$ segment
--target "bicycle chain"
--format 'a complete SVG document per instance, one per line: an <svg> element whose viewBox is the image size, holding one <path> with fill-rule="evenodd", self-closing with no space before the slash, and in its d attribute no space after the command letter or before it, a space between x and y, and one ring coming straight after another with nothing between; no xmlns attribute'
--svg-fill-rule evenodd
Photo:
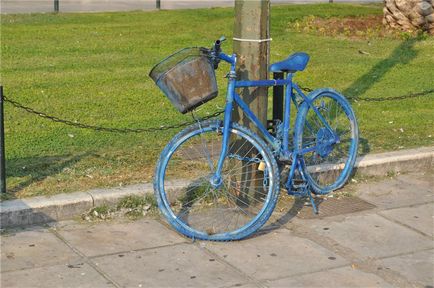
<svg viewBox="0 0 434 288"><path fill-rule="evenodd" d="M230 155L229 153L227 157L233 159L233 158L238 160L240 161L244 161L258 164L262 161L259 158L255 157L256 158L247 157L243 157L237 154L235 154L231 153Z"/></svg>
<svg viewBox="0 0 434 288"><path fill-rule="evenodd" d="M187 121L171 125L163 125L158 127L136 128L115 128L92 125L59 118L59 117L49 115L22 104L3 95L3 100L11 104L15 107L26 111L27 112L49 120L78 128L104 132L121 133L137 133L154 132L167 130L180 128L197 123L197 120L202 121L217 117L225 112L224 110L220 110L213 113L202 118L191 121ZM370 102L377 102L401 100L423 96L434 93L434 89L427 90L415 93L410 93L405 95L389 97L371 98L362 98L355 96L345 97L350 100ZM300 86L301 89L307 92L315 91L310 88Z"/></svg>

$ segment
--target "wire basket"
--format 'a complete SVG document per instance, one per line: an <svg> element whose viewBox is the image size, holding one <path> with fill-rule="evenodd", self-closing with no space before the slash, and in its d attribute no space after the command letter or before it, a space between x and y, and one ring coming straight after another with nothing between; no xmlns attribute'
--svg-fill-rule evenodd
<svg viewBox="0 0 434 288"><path fill-rule="evenodd" d="M216 97L218 93L217 83L213 66L208 57L208 50L204 48L195 47L191 48L186 48L179 51L166 58L153 67L149 75L177 109L184 114L205 103Z"/></svg>

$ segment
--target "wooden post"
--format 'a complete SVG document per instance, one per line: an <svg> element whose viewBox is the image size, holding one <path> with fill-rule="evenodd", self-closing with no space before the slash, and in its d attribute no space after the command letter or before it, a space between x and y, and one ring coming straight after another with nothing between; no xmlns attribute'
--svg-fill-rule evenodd
<svg viewBox="0 0 434 288"><path fill-rule="evenodd" d="M270 42L265 40L270 39L269 24L270 0L255 1L245 0L235 0L235 7L234 44L234 53L236 53L238 58L237 73L238 79L247 80L260 80L268 78L269 46ZM250 108L258 117L265 126L267 119L267 104L268 88L244 88L239 92L243 100L248 104ZM235 113L235 119L239 119L239 122L248 127L250 126L249 120L243 116L239 108L237 113Z"/></svg>
<svg viewBox="0 0 434 288"><path fill-rule="evenodd" d="M261 80L268 79L269 46L270 42L269 23L270 0L235 0L235 21L233 37L234 37L234 52L237 56L237 79L242 80ZM256 187L262 187L264 174L254 165L248 165L243 168L240 175L233 178L234 183L233 186L238 188L239 193L238 198L245 203L250 203L252 199L258 199L258 203L263 195L256 190ZM265 87L255 87L251 88L242 88L238 92L243 100L255 114L265 127L267 127L267 103L268 89ZM245 117L241 109L237 108L233 115L233 119L244 126L252 128L256 132L258 132L247 117ZM232 147L242 155L249 157L255 157L252 151L252 155L247 154L250 150L244 146L240 147L238 143L233 143Z"/></svg>

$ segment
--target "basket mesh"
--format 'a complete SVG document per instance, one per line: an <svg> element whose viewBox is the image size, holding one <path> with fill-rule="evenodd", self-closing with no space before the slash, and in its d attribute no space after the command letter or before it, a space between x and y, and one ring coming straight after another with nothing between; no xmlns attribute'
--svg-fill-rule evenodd
<svg viewBox="0 0 434 288"><path fill-rule="evenodd" d="M217 85L213 66L208 57L208 49L195 47L193 48L186 48L179 51L166 58L156 65L151 71L149 75L169 99L172 103L181 113L185 113L216 97L217 95Z"/></svg>
<svg viewBox="0 0 434 288"><path fill-rule="evenodd" d="M206 48L194 47L189 47L176 52L173 54L167 57L153 67L149 75L156 83L159 78L167 72L172 68L178 64L193 58L196 57L207 56L208 54Z"/></svg>

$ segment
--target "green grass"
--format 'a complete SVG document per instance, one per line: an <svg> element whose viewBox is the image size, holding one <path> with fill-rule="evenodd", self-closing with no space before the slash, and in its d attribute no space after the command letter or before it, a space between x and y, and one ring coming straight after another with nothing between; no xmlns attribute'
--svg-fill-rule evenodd
<svg viewBox="0 0 434 288"><path fill-rule="evenodd" d="M111 127L144 127L166 125L188 120L190 116L180 115L165 98L147 75L151 68L161 59L179 49L190 46L208 46L222 34L231 39L233 24L233 9L225 8L191 10L117 13L1 15L1 81L7 96L41 111L74 121ZM139 134L116 134L77 129L42 119L6 104L5 110L7 157L7 176L9 197L24 197L82 190L94 187L116 186L151 180L156 158L176 130ZM381 14L381 6L375 5L316 4L305 5L273 6L271 14L271 61L278 61L295 51L305 51L312 56L308 68L294 79L309 87L333 87L347 94L362 97L388 97L433 88L434 39L405 40L388 38L350 39L340 36L332 37L299 33L290 28L290 23L309 15L321 17L339 17ZM432 95L420 98L390 102L353 102L359 120L363 152L376 152L431 145L434 138L433 99ZM204 115L222 105L224 100L221 96L205 106L198 114ZM228 67L222 64L217 76L223 96L225 84L224 77ZM229 39L223 48L231 52L232 43ZM359 49L370 54L359 54Z"/></svg>

